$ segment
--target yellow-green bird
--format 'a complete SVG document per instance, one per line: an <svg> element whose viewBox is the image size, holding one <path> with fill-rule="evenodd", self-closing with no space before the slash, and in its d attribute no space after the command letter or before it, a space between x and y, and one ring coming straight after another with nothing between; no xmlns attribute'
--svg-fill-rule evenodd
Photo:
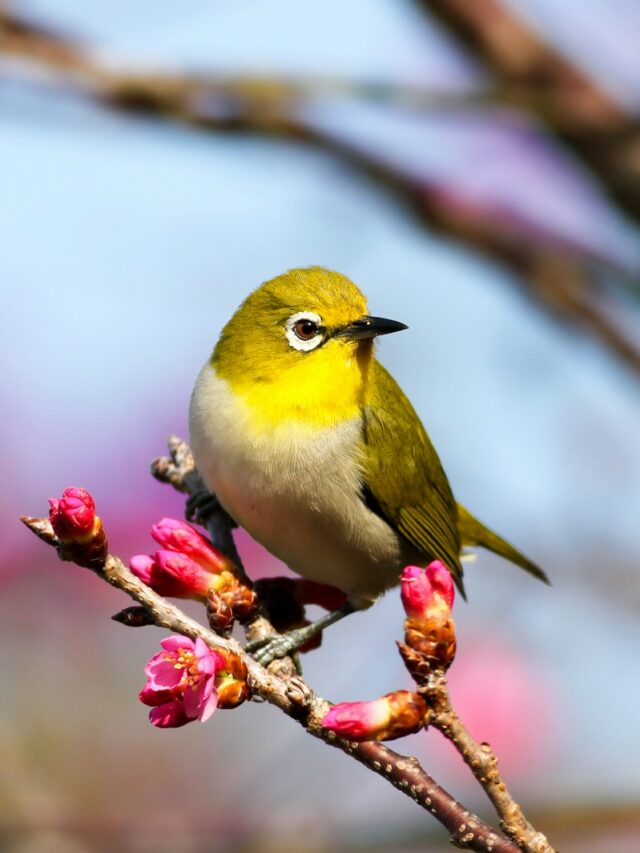
<svg viewBox="0 0 640 853"><path fill-rule="evenodd" d="M461 592L463 571L460 558L462 546L482 545L546 581L543 571L456 502L439 458L414 408L393 378L374 356L374 338L408 328L402 323L368 315L367 301L357 286L344 275L319 267L292 270L267 282L250 294L225 326L211 356L197 378L190 406L190 440L196 463L208 487L234 520L294 571L307 578L337 587L348 595L347 605L310 626L317 631L352 611L369 607L384 591L398 584L402 568L407 564L425 565L437 558L449 568ZM308 639L311 631L300 629L251 649L263 663L292 651Z"/></svg>

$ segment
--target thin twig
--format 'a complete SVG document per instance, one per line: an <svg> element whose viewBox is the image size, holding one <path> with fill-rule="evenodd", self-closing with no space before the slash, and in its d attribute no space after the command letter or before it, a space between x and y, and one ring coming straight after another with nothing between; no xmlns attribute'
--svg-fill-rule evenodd
<svg viewBox="0 0 640 853"><path fill-rule="evenodd" d="M427 774L414 757L402 756L382 744L349 742L324 728L321 722L329 707L301 678L291 676L290 670L276 671L274 667L264 668L249 656L234 639L221 637L185 614L138 579L117 556L107 555L102 563L93 562L91 568L96 574L131 597L139 607L127 608L117 615L118 621L135 626L152 624L194 639L199 637L210 646L238 655L246 665L251 695L263 698L302 724L308 733L351 755L370 769L382 776L432 814L448 829L453 843L460 848L483 851L491 850L513 853L518 849L513 842L502 836L465 808ZM151 465L154 475L182 492L197 494L203 486L187 443L172 435L169 440L170 457L157 460ZM58 548L59 543L48 520L23 516L23 522L42 540ZM224 533L222 526L227 525L226 537L231 537L231 521L221 508L209 522L217 536ZM267 621L265 631L273 630ZM68 553L59 548L59 554ZM239 570L243 571L238 557Z"/></svg>
<svg viewBox="0 0 640 853"><path fill-rule="evenodd" d="M443 673L439 673L434 677L429 685L420 691L426 698L432 712L428 723L439 730L456 748L488 796L500 818L502 830L526 853L553 853L553 849L544 834L535 829L526 818L521 808L509 791L499 773L497 757L488 743L477 744L460 719L451 702L446 680Z"/></svg>
<svg viewBox="0 0 640 853"><path fill-rule="evenodd" d="M249 684L252 694L264 699L301 723L307 732L350 755L376 773L386 778L396 787L436 817L450 831L452 843L461 848L479 851L493 850L497 853L517 853L519 847L493 830L478 817L467 810L426 773L415 758L401 755L378 743L355 743L340 738L323 728L321 722L330 704L318 696L299 678L284 679L260 665L249 656L235 640L221 637L188 616L148 587L134 575L118 557L109 554L103 565L94 567L93 572L113 586L122 590L147 611L157 626L193 639L201 638L210 648L231 652L241 657L247 667ZM22 521L43 540L55 545L56 539L48 521L24 516ZM472 839L466 830L471 824L474 828Z"/></svg>

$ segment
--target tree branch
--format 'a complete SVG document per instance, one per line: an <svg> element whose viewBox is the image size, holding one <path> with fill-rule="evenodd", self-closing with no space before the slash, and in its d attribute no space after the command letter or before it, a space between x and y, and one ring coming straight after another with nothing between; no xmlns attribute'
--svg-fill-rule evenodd
<svg viewBox="0 0 640 853"><path fill-rule="evenodd" d="M636 373L640 373L640 346L600 305L593 285L597 272L606 271L633 294L640 292L638 278L587 246L561 238L499 206L476 201L459 189L452 189L424 178L414 178L399 166L395 166L328 131L321 131L302 118L299 110L300 90L285 81L212 79L200 76L131 73L102 64L70 41L36 27L8 13L0 13L0 53L19 58L86 95L115 108L196 126L210 132L246 132L277 136L312 145L328 153L377 182L407 204L422 224L475 249L508 269L529 297L555 316L590 333Z"/></svg>
<svg viewBox="0 0 640 853"><path fill-rule="evenodd" d="M467 0L416 0L418 6L439 19L477 58L486 63L497 77L500 85L511 92L511 100L536 115L581 157L597 175L605 188L636 222L640 222L640 121L583 70L576 66L551 46L519 17L516 11L499 0L484 0L474 3Z"/></svg>
<svg viewBox="0 0 640 853"><path fill-rule="evenodd" d="M384 778L434 816L449 832L452 843L462 849L500 853L516 853L519 849L533 853L552 853L552 847L542 845L542 834L539 846L527 846L519 834L524 818L518 806L507 807L508 801L496 795L494 788L506 790L493 763L489 780L474 772L496 806L505 826L515 841L505 838L456 800L425 771L415 757L400 755L382 744L373 742L359 743L346 740L323 727L322 721L330 705L288 668L278 669L276 661L266 669L250 657L234 639L222 637L202 625L156 593L135 576L118 557L109 554L101 561L91 563L91 570L108 583L126 593L140 607L128 608L117 615L124 624L135 625L153 624L192 639L201 638L209 647L238 655L246 666L251 694L265 700L299 722L307 732L351 756L371 770ZM171 458L156 460L152 466L153 474L182 492L197 493L203 485L186 443L172 436L169 441ZM488 760L486 750L462 735L454 723L455 711L443 700L437 710L429 717L452 741L473 769ZM49 519L25 517L21 519L40 539L56 547L63 558L67 554L55 535ZM228 516L221 509L217 518L208 520L216 535L231 536ZM266 618L262 630L273 630ZM226 516L227 534L222 529Z"/></svg>
<svg viewBox="0 0 640 853"><path fill-rule="evenodd" d="M210 648L232 652L240 656L247 668L252 695L261 697L301 723L308 733L351 755L374 772L386 778L400 790L437 818L451 833L453 843L462 848L481 851L492 850L498 853L516 853L518 848L495 832L477 817L469 812L430 777L422 768L415 758L403 756L381 744L371 743L360 744L343 740L322 727L321 722L329 707L329 703L315 694L300 678L286 680L256 663L235 640L221 637L194 620L178 608L161 597L135 577L119 558L110 554L102 566L92 569L99 577L126 593L153 617L153 624L194 640L200 637ZM43 540L55 545L57 541L48 521L24 516L22 521ZM461 824L468 826L470 822L476 826L475 839L458 837Z"/></svg>
<svg viewBox="0 0 640 853"><path fill-rule="evenodd" d="M548 853L552 850L546 837L532 826L524 815L520 806L511 795L499 773L497 757L488 743L477 744L460 719L451 702L445 675L441 673L436 675L428 686L419 691L427 700L432 712L430 724L441 732L455 747L489 798L500 818L502 830L526 853Z"/></svg>

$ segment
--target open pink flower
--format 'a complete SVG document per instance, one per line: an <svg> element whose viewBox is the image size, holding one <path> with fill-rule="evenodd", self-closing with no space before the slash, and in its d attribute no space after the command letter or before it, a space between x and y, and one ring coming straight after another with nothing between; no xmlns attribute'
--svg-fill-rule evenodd
<svg viewBox="0 0 640 853"><path fill-rule="evenodd" d="M422 623L436 620L447 619L450 614L454 598L454 587L451 575L445 565L439 560L435 560L424 569L414 566L405 567L401 579L401 598L406 613L409 619Z"/></svg>
<svg viewBox="0 0 640 853"><path fill-rule="evenodd" d="M151 527L151 534L156 541L163 549L184 554L189 557L200 566L210 572L217 573L225 570L233 571L233 563L193 527L189 524L181 520L170 518L164 518Z"/></svg>
<svg viewBox="0 0 640 853"><path fill-rule="evenodd" d="M199 637L195 642L185 636L173 635L161 641L162 651L152 657L144 668L147 680L139 695L141 702L152 707L149 718L153 725L162 728L175 728L195 720L206 721L217 707L218 695L215 686L216 672L224 666L223 657L209 648Z"/></svg>
<svg viewBox="0 0 640 853"><path fill-rule="evenodd" d="M49 499L50 507L50 520L55 533L62 542L84 542L93 537L96 523L95 503L91 495L85 489L74 487L64 489L61 499Z"/></svg>
<svg viewBox="0 0 640 853"><path fill-rule="evenodd" d="M205 601L211 588L216 587L217 577L210 572L204 569L187 555L169 550L159 550L153 556L145 555L136 555L130 559L130 567L134 574L159 594L166 597L189 598Z"/></svg>

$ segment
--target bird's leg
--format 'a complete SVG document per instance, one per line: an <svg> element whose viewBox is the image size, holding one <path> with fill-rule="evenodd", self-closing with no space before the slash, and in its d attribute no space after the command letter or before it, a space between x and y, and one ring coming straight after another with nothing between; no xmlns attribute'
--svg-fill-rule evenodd
<svg viewBox="0 0 640 853"><path fill-rule="evenodd" d="M187 498L186 505L185 515L188 521L194 521L198 523L204 524L213 514L222 510L221 506L216 495L204 489ZM237 527L236 523L231 519L229 519L231 528Z"/></svg>
<svg viewBox="0 0 640 853"><path fill-rule="evenodd" d="M266 666L274 660L290 654L298 649L307 642L315 635L358 609L348 599L341 607L321 617L309 625L281 634L273 634L264 638L248 643L244 649L259 663Z"/></svg>

